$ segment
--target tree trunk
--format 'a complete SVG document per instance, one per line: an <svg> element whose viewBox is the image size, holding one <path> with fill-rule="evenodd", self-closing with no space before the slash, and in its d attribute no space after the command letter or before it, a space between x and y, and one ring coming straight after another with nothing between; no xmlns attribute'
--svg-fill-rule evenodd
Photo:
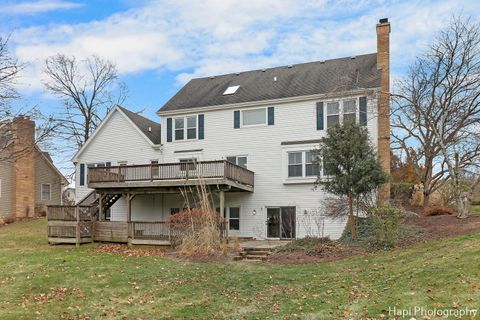
<svg viewBox="0 0 480 320"><path fill-rule="evenodd" d="M423 194L423 207L426 208L430 206L430 193L426 191L424 191Z"/></svg>
<svg viewBox="0 0 480 320"><path fill-rule="evenodd" d="M353 210L353 198L352 196L348 196L349 213L349 217L348 222L350 226L351 230L352 239L355 239L357 235L356 222L355 216Z"/></svg>
<svg viewBox="0 0 480 320"><path fill-rule="evenodd" d="M460 194L455 197L457 209L457 218L463 219L468 217L470 212L469 213L470 206L469 199L467 195L465 194Z"/></svg>

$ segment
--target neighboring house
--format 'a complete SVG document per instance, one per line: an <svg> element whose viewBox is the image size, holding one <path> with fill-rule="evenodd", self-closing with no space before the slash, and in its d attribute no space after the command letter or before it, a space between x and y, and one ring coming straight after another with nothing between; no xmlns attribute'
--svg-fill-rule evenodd
<svg viewBox="0 0 480 320"><path fill-rule="evenodd" d="M161 119L161 125L118 106L113 109L87 142L74 157L76 168L76 201L83 204L94 189L99 195L101 220L135 222L129 238L143 237L154 232L147 222L163 221L186 206L180 191L194 187L201 180L212 190L217 209L227 219L229 235L262 239L295 238L311 235L339 238L347 221L325 217L323 204L328 195L323 190L313 190L314 182L321 168L313 163L311 150L317 147L327 128L348 118L368 128L372 142L378 149L380 161L388 174L390 161L389 82L389 42L390 24L383 18L377 26L377 53L357 56L194 79L187 84L157 112ZM378 195L384 200L389 193L388 184Z"/></svg>
<svg viewBox="0 0 480 320"><path fill-rule="evenodd" d="M69 183L55 166L49 154L40 150L35 143L35 122L25 117L18 117L9 122L3 121L0 129L1 133L0 144L0 215L14 215L19 218L30 217L46 212L46 205L60 205L62 201L62 189Z"/></svg>

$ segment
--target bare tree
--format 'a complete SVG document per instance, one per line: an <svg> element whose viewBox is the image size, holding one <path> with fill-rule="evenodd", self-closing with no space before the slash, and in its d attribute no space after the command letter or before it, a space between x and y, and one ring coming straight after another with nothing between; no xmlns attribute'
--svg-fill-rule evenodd
<svg viewBox="0 0 480 320"><path fill-rule="evenodd" d="M11 54L8 49L8 38L2 38L0 35L0 120L10 115L10 109L8 105L11 100L18 99L19 97L18 93L15 89L15 85L20 73L24 66L17 61Z"/></svg>
<svg viewBox="0 0 480 320"><path fill-rule="evenodd" d="M56 126L52 117L43 115L37 107L30 108L27 110L15 109L11 108L10 103L21 98L16 88L17 82L25 65L21 63L8 51L8 42L9 38L4 38L0 36L0 161L12 161L17 158L30 154L32 152L31 148L40 145L46 146L47 142L54 132ZM19 116L29 117L37 121L34 144L30 146L12 148L15 138L19 134L16 128L13 124L12 120Z"/></svg>
<svg viewBox="0 0 480 320"><path fill-rule="evenodd" d="M408 74L396 84L397 92L393 94L394 104L392 122L393 148L401 150L406 156L406 160L415 168L415 172L423 185L424 199L424 206L428 206L431 194L437 190L449 179L459 179L456 170L466 170L478 165L480 158L480 148L479 143L480 127L480 33L478 24L462 17L453 17L450 24L438 34L427 52L416 60L409 70ZM458 168L455 170L454 149L458 150Z"/></svg>
<svg viewBox="0 0 480 320"><path fill-rule="evenodd" d="M47 58L45 62L44 72L48 79L43 83L48 91L60 98L64 104L64 108L58 117L60 128L60 134L68 141L73 143L72 148L78 149L87 141L93 132L98 126L110 108L116 104L122 104L126 97L126 86L118 81L118 73L114 64L95 55L85 60L77 61L75 57L68 57L59 53L58 55Z"/></svg>

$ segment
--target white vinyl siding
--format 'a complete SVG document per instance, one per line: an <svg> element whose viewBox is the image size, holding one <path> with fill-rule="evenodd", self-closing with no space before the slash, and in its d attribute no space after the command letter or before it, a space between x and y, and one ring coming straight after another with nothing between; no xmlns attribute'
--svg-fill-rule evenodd
<svg viewBox="0 0 480 320"><path fill-rule="evenodd" d="M117 165L147 164L152 159L158 159L162 162L162 153L158 150L153 149L149 143L129 121L119 111L115 111L105 124L95 136L79 157L76 166L76 187L75 198L77 202L82 199L92 191L86 184L80 187L80 163L85 163L85 181L88 173L87 163L102 163L110 162ZM122 197L115 203L111 209L111 221L126 220L127 212L126 200Z"/></svg>
<svg viewBox="0 0 480 320"><path fill-rule="evenodd" d="M248 169L254 172L255 185L253 193L245 192L225 192L225 207L241 207L240 218L240 230L234 232L240 237L254 237L262 240L266 234L266 207L297 207L297 237L309 235L322 235L337 238L341 235L345 222L341 219L337 220L322 216L325 199L330 196L318 187L314 192L313 185L317 176L288 177L288 152L303 152L313 150L318 147L318 143L286 145L282 145L283 142L299 142L313 140L317 141L326 135L326 130L317 130L314 122L316 118L317 102L322 100L317 98L307 101L283 103L275 103L275 126L259 125L249 126L247 130L242 130L242 110L266 109L262 106L243 108L236 107L213 110L202 110L210 125L205 127L207 140L185 141L179 144L164 145L163 152L163 162L178 162L179 158L186 158L185 154L174 153L178 150L202 150L198 160L217 160L235 156L248 155ZM371 142L377 144L377 104L376 95L374 91L367 99L368 123L367 127L371 135ZM183 204L177 195L165 197L165 210L175 207L182 207ZM240 129L236 129L232 124L233 112L239 110ZM334 100L338 101L355 99L357 108L360 95ZM166 135L166 117L163 118L162 135ZM333 100L324 100L325 124L326 129L326 102ZM219 205L218 196L214 194L215 206ZM305 162L305 174L309 165Z"/></svg>

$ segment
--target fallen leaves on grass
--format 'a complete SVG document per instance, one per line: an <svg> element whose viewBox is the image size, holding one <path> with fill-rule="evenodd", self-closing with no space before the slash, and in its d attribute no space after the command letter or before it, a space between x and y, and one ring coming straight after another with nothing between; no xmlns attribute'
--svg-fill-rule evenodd
<svg viewBox="0 0 480 320"><path fill-rule="evenodd" d="M99 253L118 254L125 255L129 257L157 256L164 256L168 249L155 249L151 248L147 249L143 248L130 248L126 245L120 244L101 244L91 251L95 253Z"/></svg>
<svg viewBox="0 0 480 320"><path fill-rule="evenodd" d="M50 292L45 293L41 293L34 295L22 295L22 306L26 307L26 305L31 304L42 304L47 303L51 301L63 301L68 296L74 295L80 297L84 297L85 295L82 290L78 288L57 287L55 288L51 288Z"/></svg>

